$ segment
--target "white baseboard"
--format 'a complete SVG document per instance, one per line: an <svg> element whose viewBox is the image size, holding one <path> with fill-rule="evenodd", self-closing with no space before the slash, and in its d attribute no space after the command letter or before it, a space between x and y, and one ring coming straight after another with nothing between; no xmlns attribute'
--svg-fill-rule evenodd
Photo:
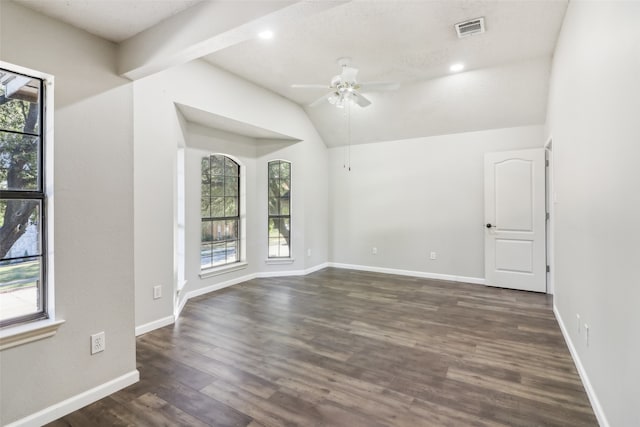
<svg viewBox="0 0 640 427"><path fill-rule="evenodd" d="M309 268L304 270L304 274L302 275L307 275L312 273L323 269L329 267L329 263L327 262L325 262Z"/></svg>
<svg viewBox="0 0 640 427"><path fill-rule="evenodd" d="M36 427L44 425L105 397L139 381L139 373L137 369L72 397L7 425L6 427Z"/></svg>
<svg viewBox="0 0 640 427"><path fill-rule="evenodd" d="M172 324L175 320L174 316L169 316L144 324L135 328L135 335L138 336L149 332L156 329Z"/></svg>
<svg viewBox="0 0 640 427"><path fill-rule="evenodd" d="M579 356L557 307L554 302L553 311L571 355L575 364L590 402L600 426L603 427L609 427L610 425L606 417L602 407Z"/></svg>
<svg viewBox="0 0 640 427"><path fill-rule="evenodd" d="M485 285L485 279L481 278L461 276L445 274L425 272L378 267L330 262L328 265L330 267L339 268L382 273L433 279L451 281Z"/></svg>

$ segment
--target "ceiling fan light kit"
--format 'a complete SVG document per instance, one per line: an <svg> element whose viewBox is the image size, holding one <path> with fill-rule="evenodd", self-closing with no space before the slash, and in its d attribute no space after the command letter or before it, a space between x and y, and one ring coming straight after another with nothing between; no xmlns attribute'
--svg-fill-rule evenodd
<svg viewBox="0 0 640 427"><path fill-rule="evenodd" d="M356 79L359 70L351 65L351 58L347 57L341 57L336 60L341 69L341 73L332 78L329 85L315 84L293 84L292 88L307 88L312 89L319 88L328 89L331 91L309 104L310 107L314 107L327 100L330 104L343 109L347 103L352 103L362 107L366 107L371 105L371 101L361 94L367 92L393 90L399 88L399 83L395 82L381 82L359 83Z"/></svg>

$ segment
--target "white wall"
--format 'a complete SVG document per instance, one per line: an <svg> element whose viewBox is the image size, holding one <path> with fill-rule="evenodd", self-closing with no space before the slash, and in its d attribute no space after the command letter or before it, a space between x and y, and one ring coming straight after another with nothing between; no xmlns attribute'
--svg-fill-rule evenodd
<svg viewBox="0 0 640 427"><path fill-rule="evenodd" d="M2 351L0 355L0 424L12 422L126 374L135 374L134 308L133 299L133 227L132 84L114 74L115 45L6 1L0 3L0 59L55 76L54 149L55 247L55 316L66 321L54 337ZM89 355L89 336L105 330L107 347L106 352L93 356Z"/></svg>
<svg viewBox="0 0 640 427"><path fill-rule="evenodd" d="M337 263L455 276L462 276L460 280L484 278L484 248L483 161L485 152L522 149L543 146L543 126L524 127L492 130L351 146L351 172L343 167L344 147L330 149L329 173L331 198L330 215L331 244L330 261ZM437 260L429 260L431 250L437 253ZM372 255L372 246L377 248L377 255Z"/></svg>
<svg viewBox="0 0 640 427"><path fill-rule="evenodd" d="M637 223L640 216L640 169L637 164L640 157L640 32L636 26L640 16L640 2L593 2L573 1L569 5L553 63L547 125L553 140L556 199L555 210L555 305L579 360L585 371L601 407L600 420L603 425L603 413L611 426L640 426L640 393L637 388L640 383L640 290L637 265L640 258L640 228ZM583 327L581 335L577 331L576 313L590 328L590 341L587 347Z"/></svg>
<svg viewBox="0 0 640 427"><path fill-rule="evenodd" d="M134 82L135 148L135 182L136 326L141 327L168 319L173 313L172 295L177 279L174 257L174 223L177 210L176 181L176 150L184 138L189 148L187 178L199 185L193 168L196 164L195 158L207 151L224 153L239 157L247 165L247 269L202 280L198 278L199 264L193 251L199 247L199 207L199 194L187 192L188 204L193 207L187 210L187 283L182 295L193 292L249 274L290 270L301 271L327 262L328 252L326 231L328 222L326 169L327 165L327 150L305 113L299 106L275 94L201 61L195 61ZM267 257L267 213L266 163L275 157L293 161L292 219L294 232L293 249L294 265L267 265L264 261ZM295 144L242 138L200 126L189 125L184 136L174 102L301 140ZM152 287L162 285L165 298L152 300ZM312 248L312 257L306 257L306 248Z"/></svg>

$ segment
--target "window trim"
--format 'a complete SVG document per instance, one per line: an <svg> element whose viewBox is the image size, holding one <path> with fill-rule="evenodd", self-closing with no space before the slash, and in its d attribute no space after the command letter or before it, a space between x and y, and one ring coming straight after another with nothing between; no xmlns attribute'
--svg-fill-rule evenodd
<svg viewBox="0 0 640 427"><path fill-rule="evenodd" d="M214 243L227 243L231 241L236 242L236 260L231 262L226 262L222 264L208 266L203 268L201 260L200 263L200 272L199 277L202 279L232 271L238 270L246 267L246 263L242 255L244 247L243 242L243 213L242 209L245 205L242 203L243 193L242 189L243 181L243 167L240 161L229 155L223 153L215 152L201 158L201 163L204 158L208 158L211 163L211 157L218 156L222 156L225 160L227 158L236 164L238 168L238 184L236 196L237 202L237 215L232 217L228 216L220 217L205 217L210 221L226 221L232 218L237 221L237 239L218 241ZM201 253L203 243L202 236L202 230L200 233L200 249L199 253ZM201 230L203 221L205 218L200 211L200 218ZM209 178L209 186L211 186L211 175ZM226 179L222 185L226 188ZM223 198L230 197L223 194ZM202 200L202 192L199 199ZM223 177L228 176L224 173Z"/></svg>
<svg viewBox="0 0 640 427"><path fill-rule="evenodd" d="M30 132L24 132L7 130L6 132L39 137L38 176L38 188L34 190L0 190L0 199L20 199L37 200L40 205L40 254L31 257L40 259L40 278L42 284L38 284L40 311L7 319L0 321L0 349L5 348L4 342L15 336L22 336L21 329L32 329L28 325L41 325L54 318L52 298L52 288L53 278L49 268L52 263L52 252L50 248L52 237L52 220L49 214L52 209L52 162L49 158L53 153L52 141L53 137L52 127L53 119L53 76L5 62L0 60L0 68L10 73L24 76L33 79L39 80L40 84L39 117L38 122L39 132L35 134ZM25 340L21 340L17 345L21 344Z"/></svg>
<svg viewBox="0 0 640 427"><path fill-rule="evenodd" d="M292 205L291 201L292 173L292 162L284 159L272 159L267 162L267 258L265 262L268 264L287 264L293 262L292 246L291 243L292 235L291 230L293 229L291 221L291 217ZM271 170L270 165L275 162L282 163L287 163L289 166L289 176L288 180L289 188L289 215L284 215L280 214L275 215L271 215L269 209L269 186L272 178L270 172ZM288 256L271 256L269 250L270 246L269 244L270 240L269 233L269 223L271 219L281 219L285 218L289 220L289 235Z"/></svg>

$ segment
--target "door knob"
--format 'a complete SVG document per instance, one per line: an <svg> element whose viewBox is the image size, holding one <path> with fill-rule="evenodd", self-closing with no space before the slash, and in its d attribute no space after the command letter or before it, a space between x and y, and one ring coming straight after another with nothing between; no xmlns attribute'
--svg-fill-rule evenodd
<svg viewBox="0 0 640 427"><path fill-rule="evenodd" d="M490 229L490 228L494 227L491 223L487 223L489 224L486 224L486 228Z"/></svg>

